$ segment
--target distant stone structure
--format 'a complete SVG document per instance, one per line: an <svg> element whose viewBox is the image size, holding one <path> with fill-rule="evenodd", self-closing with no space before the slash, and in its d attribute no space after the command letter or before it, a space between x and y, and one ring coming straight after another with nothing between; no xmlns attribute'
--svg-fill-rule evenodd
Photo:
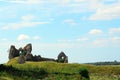
<svg viewBox="0 0 120 80"><path fill-rule="evenodd" d="M27 53L25 56L25 60L28 61L33 61L33 55L31 53Z"/></svg>
<svg viewBox="0 0 120 80"><path fill-rule="evenodd" d="M23 51L26 51L26 53L31 53L32 49L32 44L30 43L31 44L27 44L23 49Z"/></svg>
<svg viewBox="0 0 120 80"><path fill-rule="evenodd" d="M16 49L14 45L11 45L9 53L9 59L11 59L15 57L18 57L19 55L19 50Z"/></svg>
<svg viewBox="0 0 120 80"><path fill-rule="evenodd" d="M62 52L58 55L58 59L46 58L39 56L41 55L36 56L36 55L33 56L31 52L32 52L32 44L27 44L24 48L20 47L19 49L16 49L14 45L11 45L9 53L9 59L11 59L15 57L19 57L18 62L21 64L25 63L25 61L36 61L34 62L41 61L51 61L63 63L68 63L68 57L64 54L66 53Z"/></svg>
<svg viewBox="0 0 120 80"><path fill-rule="evenodd" d="M24 55L20 55L18 61L19 64L21 64L25 63L25 59Z"/></svg>
<svg viewBox="0 0 120 80"><path fill-rule="evenodd" d="M66 53L62 52L58 55L58 60L56 61L64 63L68 63L68 57L64 54Z"/></svg>

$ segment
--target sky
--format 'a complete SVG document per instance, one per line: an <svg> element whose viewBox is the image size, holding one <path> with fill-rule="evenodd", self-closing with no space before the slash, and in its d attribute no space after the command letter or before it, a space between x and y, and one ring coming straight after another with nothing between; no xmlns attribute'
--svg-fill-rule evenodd
<svg viewBox="0 0 120 80"><path fill-rule="evenodd" d="M11 45L15 45L17 49L20 47L24 47L26 44L31 43L33 48L32 53L34 55L40 55L43 57L53 58L57 59L58 54L62 51L68 56L68 59L70 63L85 63L92 62L109 61L113 61L115 60L120 61L120 0L0 0L0 63L6 63L8 60L9 49Z"/></svg>

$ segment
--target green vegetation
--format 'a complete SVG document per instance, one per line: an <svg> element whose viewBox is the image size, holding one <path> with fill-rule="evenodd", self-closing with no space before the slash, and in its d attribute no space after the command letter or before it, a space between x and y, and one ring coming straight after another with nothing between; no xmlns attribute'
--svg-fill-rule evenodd
<svg viewBox="0 0 120 80"><path fill-rule="evenodd" d="M49 80L88 80L88 77L84 76L79 72L83 72L84 74L84 71L79 71L83 69L80 68L84 68L78 64L68 64L64 63L50 62L51 61L45 62L46 61L42 62L29 62L29 61L24 64L19 64L18 62L18 58L13 58L15 59L11 59L7 64L1 65L0 69L2 73L3 71L4 73L5 74L1 73L2 78L5 75L3 74L7 75L7 77L17 80L35 80L39 79L42 80L40 79ZM87 70L86 68L85 70ZM85 73L86 75L86 72Z"/></svg>
<svg viewBox="0 0 120 80"><path fill-rule="evenodd" d="M47 63L46 61L42 62L33 62L25 61L27 62L23 64L19 64L17 60L19 59L17 58L13 58L15 59L12 59L6 64L3 65L7 67L7 69L0 69L0 76L0 80L15 80L13 79L21 80L22 77L22 80L35 80L39 79L40 80L40 79L49 80L118 80L120 73L120 67L118 64L117 66L115 65L98 66L86 64L74 64L76 63L72 64L68 63L69 64L63 63L59 63L48 61ZM2 70L8 70L6 71L1 71Z"/></svg>
<svg viewBox="0 0 120 80"><path fill-rule="evenodd" d="M90 63L86 63L86 64L99 65L120 65L120 62L119 62L115 60L116 61L110 62L100 62Z"/></svg>
<svg viewBox="0 0 120 80"><path fill-rule="evenodd" d="M89 80L89 73L87 69L85 68L81 68L79 69L79 73L82 77L81 76L81 80L83 76L84 77L88 79Z"/></svg>

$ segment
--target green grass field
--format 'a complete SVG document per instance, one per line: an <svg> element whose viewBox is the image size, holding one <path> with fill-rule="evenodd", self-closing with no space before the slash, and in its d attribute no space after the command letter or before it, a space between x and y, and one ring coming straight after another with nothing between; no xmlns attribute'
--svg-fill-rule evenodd
<svg viewBox="0 0 120 80"><path fill-rule="evenodd" d="M80 68L84 68L88 70L89 71L90 79L91 80L118 80L118 79L120 75L120 68L119 64L118 66L111 65L110 67L110 65L106 66L98 66L85 64L69 63L65 64L67 63L63 63L49 62L45 62L47 61L41 62L29 62L29 61L23 64L18 64L17 59L19 58L15 58L9 61L9 62L4 65L8 66L12 66L11 65L15 68L22 70L26 70L29 71L34 70L36 71L42 68L42 69L46 70L49 75L48 74L46 78L43 79L46 80L80 80L79 70ZM11 77L7 76L2 76L1 75L0 80L12 80ZM85 80L84 78L83 80Z"/></svg>

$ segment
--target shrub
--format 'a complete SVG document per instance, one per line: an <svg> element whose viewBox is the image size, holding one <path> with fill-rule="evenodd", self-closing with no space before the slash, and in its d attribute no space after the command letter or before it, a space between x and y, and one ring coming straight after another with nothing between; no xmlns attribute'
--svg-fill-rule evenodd
<svg viewBox="0 0 120 80"><path fill-rule="evenodd" d="M80 73L81 77L87 78L85 79L89 80L89 73L87 69L85 68L80 68L79 71L79 75Z"/></svg>

